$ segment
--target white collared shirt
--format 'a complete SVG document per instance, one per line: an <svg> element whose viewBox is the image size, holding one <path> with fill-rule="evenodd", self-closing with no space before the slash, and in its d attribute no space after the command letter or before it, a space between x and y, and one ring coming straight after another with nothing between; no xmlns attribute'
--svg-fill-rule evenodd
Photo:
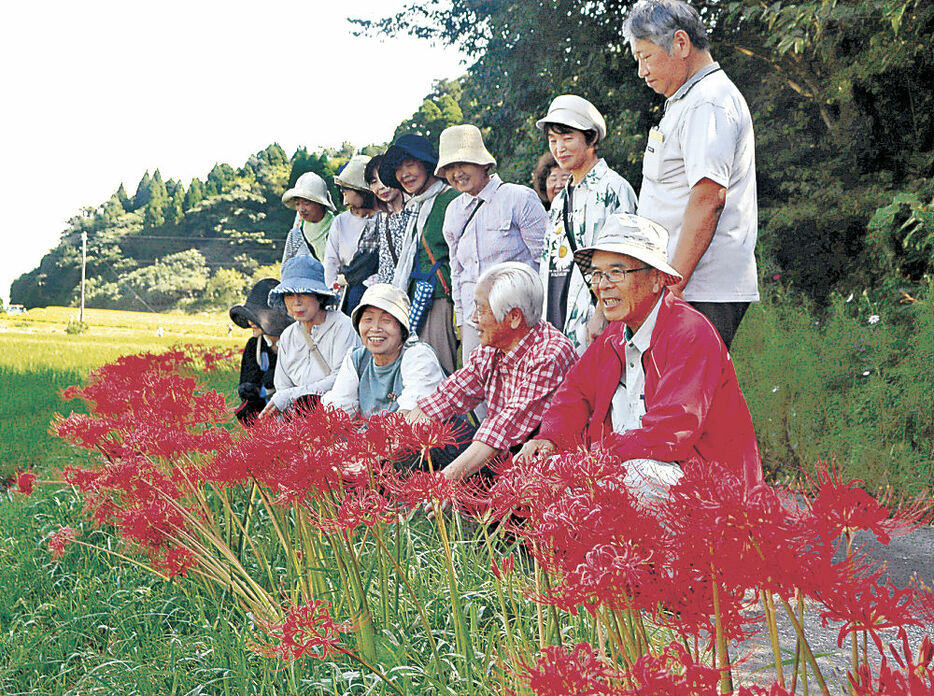
<svg viewBox="0 0 934 696"><path fill-rule="evenodd" d="M284 411L301 396L308 394L323 394L332 387L343 357L361 342L348 317L339 311L327 311L325 321L312 327L310 333L322 356L329 366L331 371L326 372L314 356L302 334L303 326L298 322L289 325L282 333L279 342L274 380L276 391L272 398L277 409Z"/></svg>
<svg viewBox="0 0 934 696"><path fill-rule="evenodd" d="M474 310L474 292L479 276L490 267L501 262L513 261L525 263L537 272L547 221L546 212L536 193L528 187L504 182L495 173L476 197L464 192L450 203L445 213L443 233L450 250L452 292L457 326L470 323ZM484 202L470 218L480 200Z"/></svg>
<svg viewBox="0 0 934 696"><path fill-rule="evenodd" d="M746 302L759 300L754 250L757 238L757 197L753 124L745 99L716 62L693 74L665 103L665 113L658 126L650 132L643 162L643 176L637 213L663 226L669 233L668 257L672 258L679 239L691 190L701 179L707 178L726 188L726 202L710 244L698 263L684 291L684 298L693 302Z"/></svg>
<svg viewBox="0 0 934 696"><path fill-rule="evenodd" d="M629 337L625 345L625 364L621 373L620 383L615 392L611 402L611 419L614 432L621 433L642 427L642 416L646 414L645 401L645 375L642 360L643 355L650 345L663 295L659 298L649 315L637 332Z"/></svg>

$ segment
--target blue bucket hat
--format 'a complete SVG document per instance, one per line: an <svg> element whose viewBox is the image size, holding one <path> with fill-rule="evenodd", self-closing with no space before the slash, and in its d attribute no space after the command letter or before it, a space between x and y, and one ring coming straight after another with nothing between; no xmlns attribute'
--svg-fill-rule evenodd
<svg viewBox="0 0 934 696"><path fill-rule="evenodd" d="M438 155L426 137L410 133L399 137L393 145L389 147L379 165L379 179L388 186L404 191L404 189L395 177L395 170L404 160L411 159L420 161L424 164L429 175L433 174L438 162Z"/></svg>
<svg viewBox="0 0 934 696"><path fill-rule="evenodd" d="M282 266L281 281L278 285L269 291L268 303L271 308L281 311L285 311L283 296L291 294L313 294L330 298L336 298L337 292L327 287L324 280L324 272L323 265L316 259L308 255L300 255L288 259Z"/></svg>

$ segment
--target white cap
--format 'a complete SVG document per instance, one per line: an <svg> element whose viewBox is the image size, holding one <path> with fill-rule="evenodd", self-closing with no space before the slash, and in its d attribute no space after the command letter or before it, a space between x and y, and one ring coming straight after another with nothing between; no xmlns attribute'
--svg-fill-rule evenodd
<svg viewBox="0 0 934 696"><path fill-rule="evenodd" d="M576 95L567 94L558 96L553 100L545 117L536 122L536 127L544 132L545 124L550 123L565 125L583 131L590 130L597 131L598 141L604 140L607 133L606 123L603 117L594 105L586 99Z"/></svg>

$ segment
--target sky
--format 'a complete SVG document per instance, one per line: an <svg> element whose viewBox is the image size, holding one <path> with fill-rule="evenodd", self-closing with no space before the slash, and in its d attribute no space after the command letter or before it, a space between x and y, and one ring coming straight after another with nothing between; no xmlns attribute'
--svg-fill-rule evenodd
<svg viewBox="0 0 934 696"><path fill-rule="evenodd" d="M300 145L311 149L351 142L358 146L390 140L396 125L416 111L436 79L457 77L466 71L465 57L453 49L406 37L383 40L355 37L346 17L381 18L404 6L401 0L308 1L166 0L145 3L100 0L8 3L0 7L0 189L4 246L0 259L0 296L8 303L11 281L37 266L42 256L56 244L68 220L83 207L103 204L123 181L131 196L144 172L159 169L164 179L203 178L217 161L240 167L250 155L277 141L290 156Z"/></svg>

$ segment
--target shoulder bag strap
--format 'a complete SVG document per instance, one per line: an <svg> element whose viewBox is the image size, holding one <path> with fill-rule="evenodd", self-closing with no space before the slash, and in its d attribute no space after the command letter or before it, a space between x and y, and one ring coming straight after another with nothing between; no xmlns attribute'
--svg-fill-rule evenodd
<svg viewBox="0 0 934 696"><path fill-rule="evenodd" d="M571 197L566 190L563 205L563 218L565 235L572 252L572 258L578 249L574 232L570 225L569 212L569 208ZM588 288L590 293L591 299L594 305L598 304L598 300L592 288L588 283ZM577 268L577 263L572 261L573 266Z"/></svg>
<svg viewBox="0 0 934 696"><path fill-rule="evenodd" d="M451 294L440 270L440 262L436 261L428 245L423 236L421 238L421 242L434 268L437 265L435 272L445 293Z"/></svg>
<svg viewBox="0 0 934 696"><path fill-rule="evenodd" d="M330 366L321 353L316 344L307 327L302 323L300 323L300 332L310 350L312 355L316 361L323 370L325 376L329 375L332 370Z"/></svg>

